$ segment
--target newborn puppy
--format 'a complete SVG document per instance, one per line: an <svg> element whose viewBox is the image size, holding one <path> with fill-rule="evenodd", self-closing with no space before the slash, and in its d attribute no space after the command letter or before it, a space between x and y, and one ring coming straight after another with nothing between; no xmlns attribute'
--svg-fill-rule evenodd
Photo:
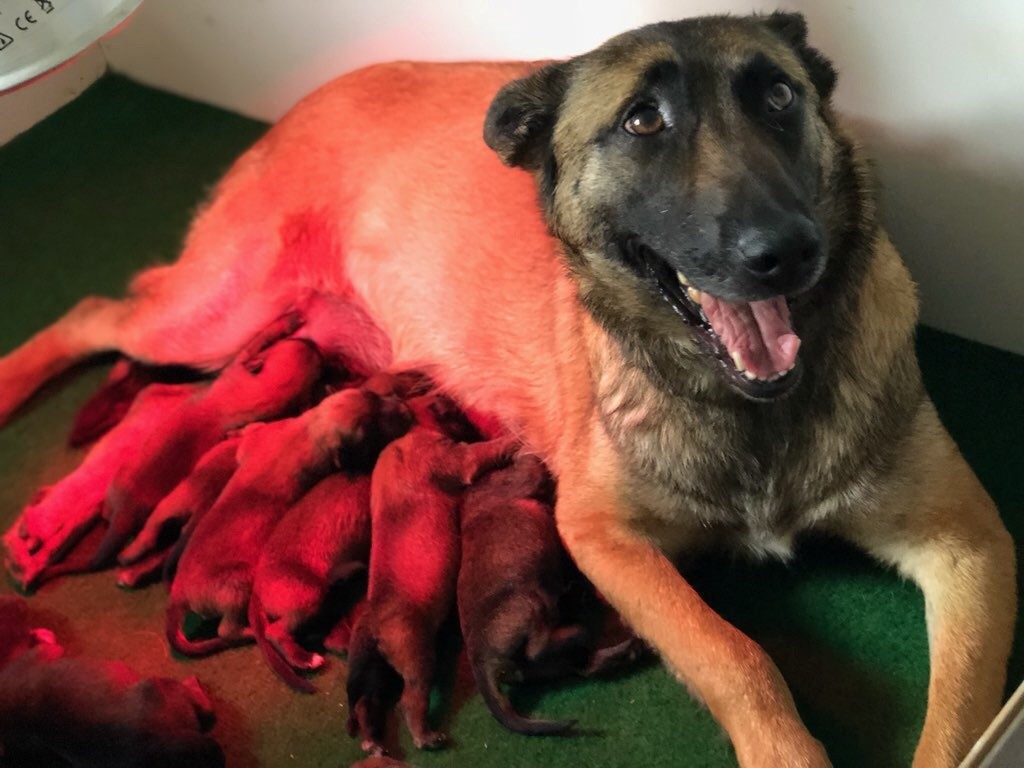
<svg viewBox="0 0 1024 768"><path fill-rule="evenodd" d="M156 425L143 443L125 459L112 480L105 498L105 513L111 528L93 559L97 567L108 562L128 540L140 531L149 515L157 505L192 469L200 458L231 431L253 422L291 414L307 406L323 370L323 361L315 346L305 340L293 339L278 340L281 334L292 329L292 323L280 321L254 342L206 388L181 403Z"/></svg>
<svg viewBox="0 0 1024 768"><path fill-rule="evenodd" d="M158 504L138 535L119 555L118 585L126 587L133 587L158 574L161 570L168 555L167 542L176 535L180 536L185 525L211 508L227 484L237 467L238 438L228 438L207 451L189 475L177 485L173 491Z"/></svg>
<svg viewBox="0 0 1024 768"><path fill-rule="evenodd" d="M558 601L566 587L565 554L554 522L552 504L553 481L542 462L533 456L520 455L511 466L493 471L476 482L465 494L461 514L461 563L458 576L457 595L459 619L477 687L495 718L509 730L532 735L565 733L575 725L575 721L530 720L516 713L498 685L503 675L518 671L519 656L527 662L581 652L588 638L582 626L558 627Z"/></svg>
<svg viewBox="0 0 1024 768"><path fill-rule="evenodd" d="M25 509L14 527L5 536L8 568L26 591L38 585L104 514L109 521L108 531L90 560L91 568L105 563L123 542L138 530L155 504L185 476L205 449L223 438L225 431L249 422L257 415L289 408L297 396L305 397L319 374L319 355L303 341L268 346L268 341L294 329L299 320L290 314L277 322L240 354L237 365L229 366L216 385L149 385L135 399L124 418L95 444L78 468L53 486L42 491Z"/></svg>
<svg viewBox="0 0 1024 768"><path fill-rule="evenodd" d="M265 424L255 424L243 430L237 452L238 468L212 508L201 517L183 550L172 585L166 625L167 639L176 650L191 655L210 653L251 638L245 626L255 567L277 521L313 485L337 467L356 471L370 467L386 442L407 430L411 420L408 410L397 398L372 392L370 386L386 389L380 376L365 386L337 392L298 417ZM181 623L188 610L208 618L219 617L218 638L196 641L186 638Z"/></svg>
<svg viewBox="0 0 1024 768"><path fill-rule="evenodd" d="M221 768L225 764L223 752L213 738L204 733L212 720L211 703L194 677L181 682L166 678L143 679L123 663L64 658L49 661L37 650L29 650L0 669L0 745L5 765L20 766L64 765L79 768Z"/></svg>
<svg viewBox="0 0 1024 768"><path fill-rule="evenodd" d="M441 396L437 396L433 414L429 400L419 400L416 411L423 421L383 451L373 472L371 487L372 538L367 603L352 632L347 689L350 712L348 727L350 735L361 734L363 749L380 755L387 711L399 700L414 741L419 748L437 748L446 738L427 726L428 696L433 677L436 634L453 605L458 559L457 506L462 489L484 471L509 459L517 444L505 439L467 445L438 432L434 415L445 410Z"/></svg>
<svg viewBox="0 0 1024 768"><path fill-rule="evenodd" d="M330 586L365 568L369 560L370 540L370 479L368 475L350 476L345 473L334 473L321 480L292 507L278 524L267 543L256 570L249 610L249 621L258 644L274 670L297 691L315 693L315 687L293 670L317 670L323 663L323 657L300 646L294 637L321 609Z"/></svg>
<svg viewBox="0 0 1024 768"><path fill-rule="evenodd" d="M140 393L122 421L98 441L75 470L53 485L39 492L4 537L7 553L7 566L24 590L30 590L48 577L50 568L59 562L100 519L105 495L113 478L127 457L137 450L154 428L166 419L166 415L196 392L197 385L150 385Z"/></svg>

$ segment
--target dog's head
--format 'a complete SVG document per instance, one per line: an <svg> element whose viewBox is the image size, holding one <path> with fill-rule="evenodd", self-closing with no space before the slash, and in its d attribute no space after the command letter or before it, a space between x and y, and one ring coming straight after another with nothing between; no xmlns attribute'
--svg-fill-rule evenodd
<svg viewBox="0 0 1024 768"><path fill-rule="evenodd" d="M807 44L805 21L797 14L702 18L652 25L618 36L588 54L549 65L503 87L489 107L483 138L505 163L535 172L549 226L565 245L586 304L608 326L631 329L642 338L670 343L677 355L702 358L706 368L724 372L730 385L749 397L768 400L790 390L799 377L799 339L790 316L791 303L816 285L829 266L830 223L837 207L830 182L838 151L829 103L836 76L829 62Z"/></svg>

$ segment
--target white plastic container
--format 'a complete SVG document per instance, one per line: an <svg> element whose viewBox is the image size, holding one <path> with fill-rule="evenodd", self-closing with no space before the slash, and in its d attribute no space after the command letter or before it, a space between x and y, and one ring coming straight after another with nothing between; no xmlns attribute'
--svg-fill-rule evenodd
<svg viewBox="0 0 1024 768"><path fill-rule="evenodd" d="M120 24L140 5L142 0L0 0L0 93L13 89L39 76L73 58Z"/></svg>

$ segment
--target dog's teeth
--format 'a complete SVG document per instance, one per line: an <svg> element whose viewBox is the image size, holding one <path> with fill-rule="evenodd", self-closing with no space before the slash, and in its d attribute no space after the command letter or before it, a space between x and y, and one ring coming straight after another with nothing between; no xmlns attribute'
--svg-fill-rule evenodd
<svg viewBox="0 0 1024 768"><path fill-rule="evenodd" d="M687 290L687 294L691 300L700 306L702 298L702 293L698 290L690 286Z"/></svg>
<svg viewBox="0 0 1024 768"><path fill-rule="evenodd" d="M743 363L742 358L739 352L732 352L732 359L737 370L741 372L745 371L745 367Z"/></svg>
<svg viewBox="0 0 1024 768"><path fill-rule="evenodd" d="M758 377L750 371L743 371L743 376L747 379L751 381L755 381Z"/></svg>
<svg viewBox="0 0 1024 768"><path fill-rule="evenodd" d="M689 287L690 283L683 273L677 270L676 274L678 281L681 285L685 287Z"/></svg>

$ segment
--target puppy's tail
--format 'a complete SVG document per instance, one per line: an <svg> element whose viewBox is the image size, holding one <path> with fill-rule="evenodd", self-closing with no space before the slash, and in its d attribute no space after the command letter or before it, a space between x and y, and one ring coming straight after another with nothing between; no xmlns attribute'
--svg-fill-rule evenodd
<svg viewBox="0 0 1024 768"><path fill-rule="evenodd" d="M241 643L218 637L200 640L191 640L184 635L183 621L188 610L186 605L179 601L172 601L168 607L166 615L165 631L168 642L175 650L184 655L191 656L205 656L234 646Z"/></svg>
<svg viewBox="0 0 1024 768"><path fill-rule="evenodd" d="M508 698L500 688L498 682L500 664L492 659L475 658L472 663L473 673L479 690L485 702L497 721L506 728L511 731L527 735L563 735L571 731L577 724L577 720L538 720L524 717L514 710Z"/></svg>
<svg viewBox="0 0 1024 768"><path fill-rule="evenodd" d="M249 623L259 648L270 666L279 677L293 689L303 693L312 694L317 692L317 688L309 681L299 675L292 667L276 647L268 639L266 635L266 615L261 601L258 595L254 592L250 599L248 611Z"/></svg>
<svg viewBox="0 0 1024 768"><path fill-rule="evenodd" d="M348 732L350 736L361 735L365 749L383 749L382 745L389 711L397 703L404 688L404 680L381 652L377 638L361 622L354 631L349 656L349 670L346 688L349 709Z"/></svg>

